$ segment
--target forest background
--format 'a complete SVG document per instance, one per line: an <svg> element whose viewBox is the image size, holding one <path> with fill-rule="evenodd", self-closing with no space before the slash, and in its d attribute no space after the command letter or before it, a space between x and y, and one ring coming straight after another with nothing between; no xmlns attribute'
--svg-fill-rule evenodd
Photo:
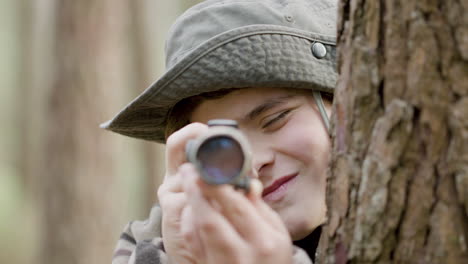
<svg viewBox="0 0 468 264"><path fill-rule="evenodd" d="M109 263L115 243L123 227L129 220L146 218L149 209L156 201L156 190L164 170L163 146L124 137L100 129L99 124L107 120L164 72L164 39L169 26L182 11L199 1L179 0L0 0L0 125L0 263L79 264ZM339 1L338 41L339 51L338 67L340 74L335 96L333 150L328 188L329 224L324 232L320 262L327 263L467 263L468 161L468 110L467 63L468 53L467 1L443 0L367 1Z"/></svg>
<svg viewBox="0 0 468 264"><path fill-rule="evenodd" d="M110 263L113 248L125 224L132 219L144 219L156 198L156 187L159 183L164 164L161 160L163 146L136 140L105 131L98 127L164 72L164 39L170 25L188 7L200 1L190 0L113 0L87 1L57 0L0 0L0 125L0 263L24 264L29 263Z"/></svg>

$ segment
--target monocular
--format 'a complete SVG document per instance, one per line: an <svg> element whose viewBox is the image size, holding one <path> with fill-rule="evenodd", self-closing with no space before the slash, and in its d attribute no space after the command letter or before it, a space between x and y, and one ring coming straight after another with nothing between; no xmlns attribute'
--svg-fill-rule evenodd
<svg viewBox="0 0 468 264"><path fill-rule="evenodd" d="M223 119L215 119L208 122L209 131L196 139L188 141L185 148L186 156L187 160L195 165L202 179L207 183L213 185L230 184L238 188L245 189L247 192L249 188L249 178L247 174L251 169L251 153L248 141L238 128L238 124L235 120Z"/></svg>

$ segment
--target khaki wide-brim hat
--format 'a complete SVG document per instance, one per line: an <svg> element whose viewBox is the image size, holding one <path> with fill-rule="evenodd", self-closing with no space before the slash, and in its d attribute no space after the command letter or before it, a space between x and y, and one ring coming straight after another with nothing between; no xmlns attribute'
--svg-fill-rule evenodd
<svg viewBox="0 0 468 264"><path fill-rule="evenodd" d="M174 105L181 100L198 94L231 88L270 87L302 88L333 93L337 78L336 65L336 1L310 0L209 0L192 7L179 17L171 29L166 44L166 60L167 70L161 77L125 107L112 119L101 125L105 129L132 137L160 142L165 142L165 130L168 114Z"/></svg>

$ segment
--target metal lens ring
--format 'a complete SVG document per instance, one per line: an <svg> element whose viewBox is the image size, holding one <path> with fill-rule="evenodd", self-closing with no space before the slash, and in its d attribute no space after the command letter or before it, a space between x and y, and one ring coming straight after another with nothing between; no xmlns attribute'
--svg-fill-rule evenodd
<svg viewBox="0 0 468 264"><path fill-rule="evenodd" d="M230 183L241 174L245 158L242 148L238 141L228 135L215 135L215 136L205 139L198 148L196 158L202 173L202 177L208 182L212 184L221 184Z"/></svg>
<svg viewBox="0 0 468 264"><path fill-rule="evenodd" d="M250 166L250 146L244 135L234 126L230 123L236 123L232 120L213 120L214 125L210 125L208 132L194 140L190 140L186 146L186 154L187 160L195 165L205 183L216 185L223 184L231 184L238 188L249 189L249 180L247 176Z"/></svg>

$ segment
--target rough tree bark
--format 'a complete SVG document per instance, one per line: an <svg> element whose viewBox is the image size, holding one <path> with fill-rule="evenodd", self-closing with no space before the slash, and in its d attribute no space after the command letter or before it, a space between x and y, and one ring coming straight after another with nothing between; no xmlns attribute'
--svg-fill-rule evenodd
<svg viewBox="0 0 468 264"><path fill-rule="evenodd" d="M328 223L320 245L319 263L468 263L468 55L468 0L344 0L340 2L338 29L339 63L340 76L335 97L333 153L327 194L328 212Z"/></svg>
<svg viewBox="0 0 468 264"><path fill-rule="evenodd" d="M123 59L125 57L126 37L124 29L128 15L123 1L78 1L55 1L55 34L53 43L54 59L52 64L43 64L53 68L53 83L48 95L45 147L43 156L44 170L41 176L42 211L43 215L41 256L37 263L57 264L98 263L109 263L115 244L117 231L122 228L116 225L122 204L121 195L116 195L116 151L114 142L108 133L98 128L100 123L111 115L111 109L115 109L121 104L120 95L127 83Z"/></svg>

